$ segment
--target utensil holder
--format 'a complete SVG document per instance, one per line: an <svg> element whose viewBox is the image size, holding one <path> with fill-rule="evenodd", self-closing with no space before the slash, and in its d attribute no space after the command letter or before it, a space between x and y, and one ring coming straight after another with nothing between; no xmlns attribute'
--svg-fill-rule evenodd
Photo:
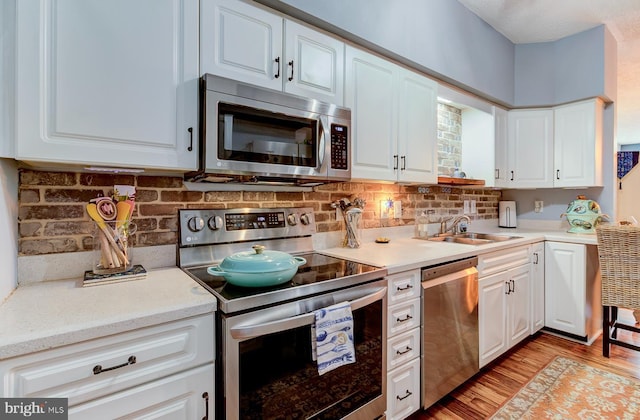
<svg viewBox="0 0 640 420"><path fill-rule="evenodd" d="M131 245L131 236L136 232L136 224L129 222L106 221L102 223L95 223L93 237L93 273L98 274L113 274L123 272L132 268L133 264L133 248Z"/></svg>
<svg viewBox="0 0 640 420"><path fill-rule="evenodd" d="M352 208L354 209L347 210L344 214L345 224L346 230L345 237L343 243L343 247L355 248L359 248L361 244L361 230L360 225L362 217L362 209L358 208Z"/></svg>

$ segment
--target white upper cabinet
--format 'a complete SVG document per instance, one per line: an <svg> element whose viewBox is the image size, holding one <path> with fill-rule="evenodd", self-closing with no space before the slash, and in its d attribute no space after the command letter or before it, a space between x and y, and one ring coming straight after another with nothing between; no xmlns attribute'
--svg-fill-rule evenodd
<svg viewBox="0 0 640 420"><path fill-rule="evenodd" d="M503 123L499 114L495 113L496 135L496 185L509 188L582 187L603 186L602 167L603 101L597 98L547 109L533 109L513 110L508 112L507 130L508 134L506 141L498 134ZM507 155L506 167L503 163L505 150Z"/></svg>
<svg viewBox="0 0 640 420"><path fill-rule="evenodd" d="M215 0L201 3L201 73L209 73L260 86L320 100L339 105L343 105L344 87L344 43L339 40L253 5L237 0Z"/></svg>
<svg viewBox="0 0 640 420"><path fill-rule="evenodd" d="M398 180L404 182L437 183L438 168L437 163L437 83L416 73L401 68L399 76L399 101L398 130L397 134L398 142L397 152L399 156Z"/></svg>
<svg viewBox="0 0 640 420"><path fill-rule="evenodd" d="M554 187L574 187L603 186L602 169L602 137L603 103L599 98L586 101L557 107L554 110L554 156L555 170Z"/></svg>
<svg viewBox="0 0 640 420"><path fill-rule="evenodd" d="M494 182L496 187L507 187L509 182L508 171L509 164L508 145L508 118L509 112L503 108L493 107L494 123L495 147L495 165Z"/></svg>
<svg viewBox="0 0 640 420"><path fill-rule="evenodd" d="M16 109L16 159L30 161L189 170L197 168L198 50L198 0L141 0L134 2L123 0L70 0L64 1L22 0L17 2Z"/></svg>
<svg viewBox="0 0 640 420"><path fill-rule="evenodd" d="M530 188L553 187L552 169L553 161L553 111L536 109L510 111L508 117L508 142L507 142L509 161L507 176L508 187Z"/></svg>
<svg viewBox="0 0 640 420"><path fill-rule="evenodd" d="M427 78L367 52L347 46L346 50L345 87L345 105L352 110L352 177L358 179L426 183L437 183L437 83Z"/></svg>

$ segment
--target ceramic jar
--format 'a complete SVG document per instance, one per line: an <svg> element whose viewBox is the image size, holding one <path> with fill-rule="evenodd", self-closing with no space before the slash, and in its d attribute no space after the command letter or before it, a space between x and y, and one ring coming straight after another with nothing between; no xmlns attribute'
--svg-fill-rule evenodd
<svg viewBox="0 0 640 420"><path fill-rule="evenodd" d="M584 195L579 195L576 199L569 204L566 212L561 215L561 217L566 216L570 226L569 233L578 233L595 234L595 228L604 218L609 219L608 215L602 213L599 205L596 201L587 199Z"/></svg>

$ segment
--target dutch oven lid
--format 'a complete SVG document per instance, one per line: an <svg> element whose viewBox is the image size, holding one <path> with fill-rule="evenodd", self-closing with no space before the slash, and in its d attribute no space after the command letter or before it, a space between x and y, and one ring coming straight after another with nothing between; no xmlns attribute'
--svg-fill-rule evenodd
<svg viewBox="0 0 640 420"><path fill-rule="evenodd" d="M220 268L227 271L250 273L270 272L287 270L300 265L299 261L291 255L286 252L266 250L264 246L260 245L254 245L252 251L239 252L226 257L220 265Z"/></svg>

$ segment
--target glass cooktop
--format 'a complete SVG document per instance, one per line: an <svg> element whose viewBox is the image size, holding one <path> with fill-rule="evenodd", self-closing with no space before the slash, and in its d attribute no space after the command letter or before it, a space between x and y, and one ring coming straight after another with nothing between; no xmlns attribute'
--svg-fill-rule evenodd
<svg viewBox="0 0 640 420"><path fill-rule="evenodd" d="M299 298L327 292L339 288L352 286L368 281L383 278L386 274L386 270L382 268L312 252L298 255L306 259L306 264L300 266L296 274L291 281L280 285L269 287L242 287L229 284L220 276L213 276L207 273L207 268L215 264L182 269L211 292L218 297L220 304L219 309L226 313L256 309Z"/></svg>

